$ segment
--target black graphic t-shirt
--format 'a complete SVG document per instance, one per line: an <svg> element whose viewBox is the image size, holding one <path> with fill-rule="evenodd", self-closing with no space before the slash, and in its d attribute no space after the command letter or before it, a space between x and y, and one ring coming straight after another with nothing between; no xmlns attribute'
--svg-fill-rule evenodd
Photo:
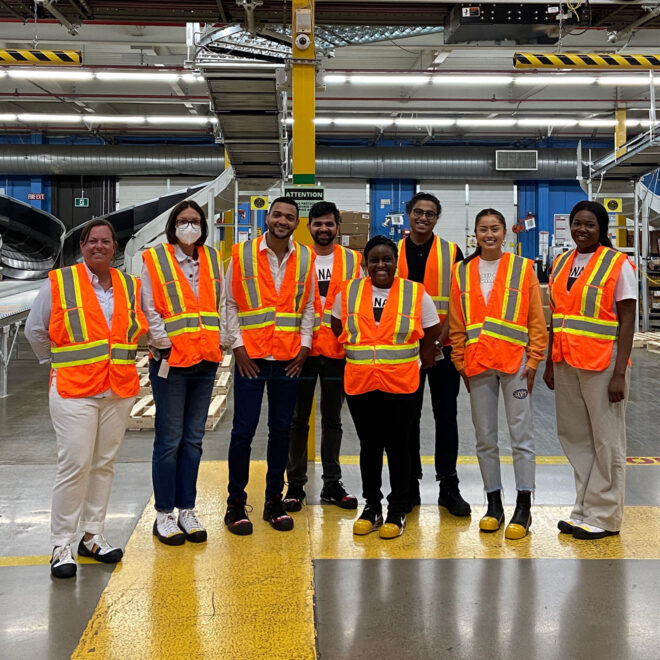
<svg viewBox="0 0 660 660"><path fill-rule="evenodd" d="M319 293L322 305L324 305L328 290L331 277L334 258L334 252L329 255L321 256L316 254L315 264Z"/></svg>

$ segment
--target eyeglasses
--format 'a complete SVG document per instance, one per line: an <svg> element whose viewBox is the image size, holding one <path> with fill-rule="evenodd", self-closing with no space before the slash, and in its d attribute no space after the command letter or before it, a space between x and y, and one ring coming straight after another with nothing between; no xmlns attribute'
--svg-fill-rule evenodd
<svg viewBox="0 0 660 660"><path fill-rule="evenodd" d="M419 208L414 208L411 213L414 217L418 218L425 217L429 220L435 220L439 215L434 211L429 210L425 211Z"/></svg>
<svg viewBox="0 0 660 660"><path fill-rule="evenodd" d="M187 219L177 219L176 222L176 226L179 227L183 228L185 225L189 225L195 227L200 227L201 225L201 220L199 219L185 220Z"/></svg>

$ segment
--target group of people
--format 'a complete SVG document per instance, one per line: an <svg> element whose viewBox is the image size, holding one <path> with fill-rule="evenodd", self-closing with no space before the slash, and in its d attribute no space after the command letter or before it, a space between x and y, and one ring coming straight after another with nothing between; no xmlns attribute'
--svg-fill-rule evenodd
<svg viewBox="0 0 660 660"><path fill-rule="evenodd" d="M291 239L300 219L296 201L280 196L268 208L265 235L235 245L224 276L220 252L206 244L208 225L202 209L190 200L175 205L166 224L166 242L144 251L141 279L110 267L117 245L113 226L101 218L88 223L81 237L82 263L52 271L34 303L24 331L41 363L51 363L50 410L57 441L57 473L51 512L52 576L71 577L77 573L72 546L82 528L78 554L104 562L120 562L123 552L105 539L103 532L115 461L139 385L135 362L139 337L148 332L150 378L156 410L152 470L156 515L152 534L166 546L205 541L208 535L196 511L196 488L206 417L223 348L232 350L235 361L233 424L228 453L228 492L225 525L236 536L253 533L247 502L251 446L259 421L265 389L268 397L267 468L263 517L275 530L290 531L306 497L309 422L316 385L320 381L322 502L356 510L359 501L343 487L340 459L344 397L359 437L363 508L352 529L357 536L377 530L381 538L392 539L404 533L407 514L420 503L420 422L426 380L429 384L435 425L435 479L439 482L438 504L456 516L470 516L470 506L461 495L456 467L458 454L457 400L461 379L469 392L478 460L489 507L478 524L482 532L496 532L504 523L497 425L498 397L502 390L511 441L517 495L515 511L505 530L506 539L523 539L530 527L535 468L531 397L537 367L544 358L548 339L538 280L531 261L503 250L507 222L497 209L483 209L475 219L476 251L466 259L458 246L434 233L442 208L436 196L420 191L407 204L411 233L397 244L382 235L371 238L361 253L336 244L341 218L334 202L318 202L309 212L310 247ZM559 530L580 539L594 539L619 533L623 511L625 458L625 412L637 288L633 269L625 256L611 247L606 209L596 202L579 202L569 215L576 248L557 257L550 281L552 320L544 380L555 391L559 440L575 472L576 500L570 518L558 522ZM383 452L387 455L390 486L386 516L382 504Z"/></svg>

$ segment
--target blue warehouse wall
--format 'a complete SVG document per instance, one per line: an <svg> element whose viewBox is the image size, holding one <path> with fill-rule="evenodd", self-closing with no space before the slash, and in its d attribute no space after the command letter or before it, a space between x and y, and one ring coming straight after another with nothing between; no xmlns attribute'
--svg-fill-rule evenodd
<svg viewBox="0 0 660 660"><path fill-rule="evenodd" d="M389 237L396 241L400 238L403 230L409 229L409 223L405 215L403 227L384 227L383 223L387 215L391 213L405 213L405 206L415 193L416 181L411 179L375 179L370 182L371 188L370 200L371 220L371 237L380 234Z"/></svg>

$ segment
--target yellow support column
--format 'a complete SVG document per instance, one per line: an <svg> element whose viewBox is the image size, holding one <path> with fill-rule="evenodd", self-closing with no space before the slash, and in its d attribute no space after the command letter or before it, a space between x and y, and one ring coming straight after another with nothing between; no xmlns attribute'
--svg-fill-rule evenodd
<svg viewBox="0 0 660 660"><path fill-rule="evenodd" d="M231 225L234 221L234 215L233 211L226 211L223 213L224 237L221 243L220 247L223 263L226 271L227 266L230 259L233 242L233 227L226 225ZM224 156L225 162L225 170L230 166L230 161L226 149L225 150Z"/></svg>
<svg viewBox="0 0 660 660"><path fill-rule="evenodd" d="M315 89L316 73L313 29L314 23L314 0L292 0L293 35L292 90L293 119L292 134L292 164L293 184L315 185ZM315 406L313 404L309 422L308 447L308 460L314 460L316 452L315 445ZM296 241L308 245L312 243L307 226L308 218L302 217L293 237Z"/></svg>
<svg viewBox="0 0 660 660"><path fill-rule="evenodd" d="M615 129L615 141L616 157L624 156L626 152L626 148L622 146L627 142L626 121L626 109L617 109L615 112L615 118L617 122Z"/></svg>

